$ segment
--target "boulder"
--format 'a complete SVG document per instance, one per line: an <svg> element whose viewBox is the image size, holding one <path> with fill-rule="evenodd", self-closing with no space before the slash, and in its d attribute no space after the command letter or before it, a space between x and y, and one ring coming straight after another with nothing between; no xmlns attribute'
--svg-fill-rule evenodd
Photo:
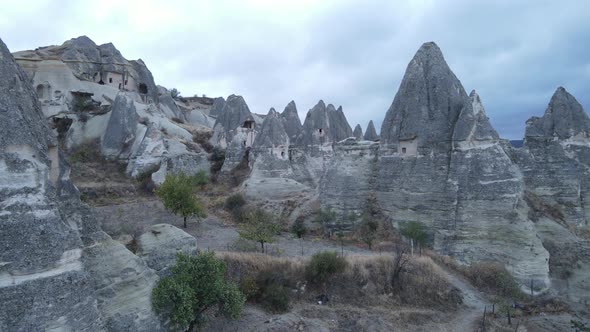
<svg viewBox="0 0 590 332"><path fill-rule="evenodd" d="M197 241L193 236L169 224L158 224L152 226L149 230L140 236L138 240L138 248L137 255L143 258L149 267L157 271L162 271L174 265L176 261L176 253L182 253L191 255L196 253L197 247Z"/></svg>

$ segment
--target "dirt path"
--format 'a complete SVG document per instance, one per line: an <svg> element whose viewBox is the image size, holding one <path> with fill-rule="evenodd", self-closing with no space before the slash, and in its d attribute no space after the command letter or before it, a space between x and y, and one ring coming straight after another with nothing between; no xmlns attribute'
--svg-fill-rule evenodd
<svg viewBox="0 0 590 332"><path fill-rule="evenodd" d="M447 328L440 331L479 331L479 323L482 318L484 308L488 303L482 293L458 276L443 267L439 266L441 271L452 285L461 290L463 298L463 303L464 307L460 309L455 318L449 322Z"/></svg>

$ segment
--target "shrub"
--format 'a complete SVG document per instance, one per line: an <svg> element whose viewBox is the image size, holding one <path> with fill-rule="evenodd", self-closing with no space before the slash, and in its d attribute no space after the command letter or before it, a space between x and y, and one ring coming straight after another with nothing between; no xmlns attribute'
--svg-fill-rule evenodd
<svg viewBox="0 0 590 332"><path fill-rule="evenodd" d="M241 292L245 295L247 300L250 300L257 296L259 292L259 288L258 286L255 278L251 276L246 276L240 280L239 287Z"/></svg>
<svg viewBox="0 0 590 332"><path fill-rule="evenodd" d="M289 299L288 292L284 286L274 283L272 283L263 289L260 296L260 303L267 309L273 312L279 313L288 311L289 307Z"/></svg>
<svg viewBox="0 0 590 332"><path fill-rule="evenodd" d="M170 92L170 96L173 98L180 98L181 96L180 90L179 92L176 88L172 88Z"/></svg>
<svg viewBox="0 0 590 332"><path fill-rule="evenodd" d="M201 170L202 171L197 172L197 174L193 176L193 184L202 188L208 184L209 180L209 179L205 171Z"/></svg>
<svg viewBox="0 0 590 332"><path fill-rule="evenodd" d="M289 283L284 272L285 271L273 269L263 269L258 273L256 281L259 291L256 297L257 302L270 311L275 312L286 312L289 308L289 295L286 287Z"/></svg>
<svg viewBox="0 0 590 332"><path fill-rule="evenodd" d="M359 234L362 241L367 245L369 249L372 249L372 243L376 240L377 236L378 222L373 219L370 215L366 213L363 217L363 220L360 226L359 230Z"/></svg>
<svg viewBox="0 0 590 332"><path fill-rule="evenodd" d="M239 237L233 241L230 246L230 247L232 251L243 252L257 252L258 250L257 245L255 242L245 239L241 237Z"/></svg>
<svg viewBox="0 0 590 332"><path fill-rule="evenodd" d="M211 162L211 169L210 169L212 174L217 174L222 168L224 163L225 157L225 150L218 147L214 147L209 158Z"/></svg>
<svg viewBox="0 0 590 332"><path fill-rule="evenodd" d="M238 222L240 221L243 208L246 203L246 202L242 194L238 193L230 196L226 199L224 206L225 209L233 215L234 221Z"/></svg>
<svg viewBox="0 0 590 332"><path fill-rule="evenodd" d="M99 141L92 141L90 142L84 143L76 147L70 155L69 158L70 163L77 163L79 162L84 163L100 161L104 159L101 154L100 150Z"/></svg>
<svg viewBox="0 0 590 332"><path fill-rule="evenodd" d="M464 273L469 280L477 287L483 289L501 296L505 296L518 298L524 295L521 291L517 281L503 265L495 262L478 262L464 269Z"/></svg>
<svg viewBox="0 0 590 332"><path fill-rule="evenodd" d="M171 275L160 280L152 292L152 301L154 308L157 312L166 316L180 329L192 331L195 327L202 326L205 322L203 312L217 305L219 313L234 319L239 317L245 301L245 297L235 284L224 281L225 264L223 260L215 257L213 252L199 252L195 257L178 253L176 265L171 268Z"/></svg>
<svg viewBox="0 0 590 332"><path fill-rule="evenodd" d="M301 219L297 219L294 224L293 224L291 229L294 234L300 239L304 237L304 236L307 232L308 231L306 226L305 225L303 220Z"/></svg>
<svg viewBox="0 0 590 332"><path fill-rule="evenodd" d="M312 283L324 283L335 274L342 273L346 269L347 263L346 259L344 257L340 257L334 252L321 252L313 255L305 268L305 275L307 280Z"/></svg>
<svg viewBox="0 0 590 332"><path fill-rule="evenodd" d="M410 238L412 242L412 255L413 253L413 247L414 243L418 244L422 248L426 244L428 236L426 232L425 227L420 223L416 221L411 221L403 226L401 229L401 233L408 238Z"/></svg>
<svg viewBox="0 0 590 332"><path fill-rule="evenodd" d="M172 174L167 175L165 181L156 191L156 193L163 203L166 209L175 214L182 215L184 222L183 227L187 229L187 218L191 216L205 217L206 215L204 206L193 193L192 179L193 178L182 173Z"/></svg>

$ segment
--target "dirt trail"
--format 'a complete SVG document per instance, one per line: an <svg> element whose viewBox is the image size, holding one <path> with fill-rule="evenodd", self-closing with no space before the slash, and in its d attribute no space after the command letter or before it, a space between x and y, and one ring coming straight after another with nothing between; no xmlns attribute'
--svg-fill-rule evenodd
<svg viewBox="0 0 590 332"><path fill-rule="evenodd" d="M482 318L484 307L488 304L481 292L480 292L460 277L451 272L445 268L439 265L440 270L452 285L461 290L463 298L463 307L459 311L454 319L450 321L447 327L440 331L479 331L479 323Z"/></svg>

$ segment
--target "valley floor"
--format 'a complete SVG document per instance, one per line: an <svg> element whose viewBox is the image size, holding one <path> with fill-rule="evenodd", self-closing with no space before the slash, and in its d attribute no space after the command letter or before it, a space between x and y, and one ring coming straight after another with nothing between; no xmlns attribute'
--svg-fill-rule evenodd
<svg viewBox="0 0 590 332"><path fill-rule="evenodd" d="M394 311L389 307L369 306L365 307L332 301L327 305L318 305L315 301L304 299L294 302L290 311L283 314L272 314L255 305L248 304L241 319L233 321L212 317L206 329L210 331L480 331L484 307L491 309L491 303L487 297L461 277L444 267L437 265L439 272L446 277L450 284L461 291L464 303L456 310L441 310L442 308L429 308L402 306L396 307ZM153 224L168 223L182 228L182 219L166 211L157 199L141 199L134 202L112 205L98 206L94 208L102 228L114 238L126 242L144 232ZM198 222L194 221L188 223L188 229L182 229L195 237L201 250L214 250L218 252L246 251L257 252L260 247L240 241L236 226L213 213L209 213L208 217ZM375 256L388 254L348 245L341 247L338 243L317 237L310 237L300 240L287 233L282 233L275 243L267 245L267 255L283 257L293 257L309 256L321 251L330 251L343 252L345 256ZM570 315L561 315L528 317L519 324L517 319L513 320L512 326L507 325L504 318L486 320L486 331L514 331L518 323L518 331L544 331L569 330Z"/></svg>

